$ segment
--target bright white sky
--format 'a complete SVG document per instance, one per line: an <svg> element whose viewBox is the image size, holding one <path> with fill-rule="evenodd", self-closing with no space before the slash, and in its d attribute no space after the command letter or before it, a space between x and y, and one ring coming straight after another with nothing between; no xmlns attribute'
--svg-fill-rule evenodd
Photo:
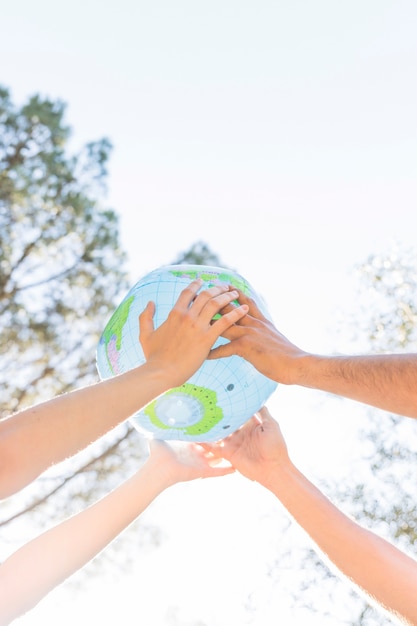
<svg viewBox="0 0 417 626"><path fill-rule="evenodd" d="M350 311L356 289L355 267L371 254L389 251L395 242L405 248L415 245L417 226L417 5L414 0L284 1L214 0L210 1L76 0L66 4L48 0L0 0L0 82L11 89L13 99L21 103L29 94L39 93L68 102L67 120L74 130L74 146L107 135L114 145L109 174L109 203L121 216L121 239L129 254L132 281L159 265L169 263L198 240L204 240L226 265L234 267L262 293L279 328L307 350L336 351L342 349L334 327L338 311ZM349 425L343 419L325 430L328 440L319 459L311 451L324 436L319 415L303 420L304 411L323 401L316 393L279 388L270 404L277 412L296 456L315 468L331 471L331 463L349 450ZM198 581L236 577L245 565L239 560L234 571L226 555L218 573L197 572ZM224 622L213 608L220 625L237 626L243 617L228 615ZM178 576L171 572L172 596L178 595ZM162 575L159 590L162 596L169 585ZM349 411L356 415L360 407L349 405ZM313 624L313 618L303 617L305 626ZM221 487L216 486L221 502L225 497ZM209 626L218 626L213 615ZM268 626L265 615L259 623ZM279 609L285 612L285 598Z"/></svg>

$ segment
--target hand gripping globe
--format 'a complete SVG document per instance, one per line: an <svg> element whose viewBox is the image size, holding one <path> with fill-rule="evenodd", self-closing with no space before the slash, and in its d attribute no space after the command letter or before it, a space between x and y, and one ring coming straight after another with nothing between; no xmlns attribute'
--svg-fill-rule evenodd
<svg viewBox="0 0 417 626"><path fill-rule="evenodd" d="M166 440L210 442L222 439L236 430L261 408L276 388L277 384L257 371L248 361L237 355L224 358L205 361L192 377L181 386L169 390L147 405L130 419L136 429L146 436ZM106 325L97 347L97 369L102 380L137 367L146 361L138 338L139 332L138 318L151 299L155 304L154 327L156 328L165 321L183 289L198 277L204 281L201 290L219 284L232 285L254 299L266 318L271 319L264 303L247 281L236 272L218 267L198 265L171 265L156 269L139 280L127 294ZM227 339L220 337L212 347L227 343Z"/></svg>

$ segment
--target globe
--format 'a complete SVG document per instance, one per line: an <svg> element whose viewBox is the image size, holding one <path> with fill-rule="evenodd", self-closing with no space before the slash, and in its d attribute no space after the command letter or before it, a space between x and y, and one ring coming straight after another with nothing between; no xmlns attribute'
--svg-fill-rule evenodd
<svg viewBox="0 0 417 626"><path fill-rule="evenodd" d="M166 440L210 442L222 439L236 430L261 408L277 387L277 383L262 375L245 359L235 356L205 361L192 377L179 387L171 389L144 407L130 418L135 428L145 436ZM132 369L146 361L138 338L139 332L138 317L150 300L155 302L154 324L156 328L165 321L181 292L193 279L200 278L204 281L201 289L223 283L234 286L255 300L265 317L271 319L264 302L247 281L234 271L218 267L198 265L171 265L157 268L139 280L126 295L109 320L101 336L97 349L97 369L102 380ZM213 347L229 341L221 336Z"/></svg>

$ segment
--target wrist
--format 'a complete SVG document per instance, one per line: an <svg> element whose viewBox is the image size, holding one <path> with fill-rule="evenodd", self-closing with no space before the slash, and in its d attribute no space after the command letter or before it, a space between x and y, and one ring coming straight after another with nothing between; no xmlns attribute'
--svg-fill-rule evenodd
<svg viewBox="0 0 417 626"><path fill-rule="evenodd" d="M172 476L170 471L164 466L164 464L152 458L152 454L145 462L141 469L141 473L156 494L162 493L163 491L177 482Z"/></svg>
<svg viewBox="0 0 417 626"><path fill-rule="evenodd" d="M143 388L144 384L146 386L147 394L151 399L155 398L176 386L177 386L178 375L169 367L162 367L149 361L132 370L133 375L138 378L138 390ZM145 376L146 383L144 380L143 380Z"/></svg>
<svg viewBox="0 0 417 626"><path fill-rule="evenodd" d="M296 359L294 363L291 379L291 383L301 386L313 388L317 387L317 381L320 376L320 372L323 368L323 365L328 358L308 353L304 353Z"/></svg>
<svg viewBox="0 0 417 626"><path fill-rule="evenodd" d="M183 376L180 375L178 365L172 362L166 362L160 363L149 360L141 366L146 373L150 382L159 393L158 395L183 384L186 380Z"/></svg>
<svg viewBox="0 0 417 626"><path fill-rule="evenodd" d="M258 479L258 482L267 489L272 492L278 497L281 490L286 488L290 485L298 471L287 455L285 458L280 460L275 463L264 473L262 477Z"/></svg>

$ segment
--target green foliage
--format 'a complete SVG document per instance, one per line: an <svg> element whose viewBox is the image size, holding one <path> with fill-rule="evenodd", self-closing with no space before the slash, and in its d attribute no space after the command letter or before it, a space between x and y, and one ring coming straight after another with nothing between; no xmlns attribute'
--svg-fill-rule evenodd
<svg viewBox="0 0 417 626"><path fill-rule="evenodd" d="M364 413L351 470L345 478L338 477L337 481L315 479L323 492L329 495L334 503L359 523L392 542L407 553L415 556L417 547L417 509L415 481L415 469L417 462L417 421L407 418L388 414L369 407ZM384 255L372 255L358 267L359 286L355 306L344 319L340 334L351 334L362 353L414 352L417 338L417 256L416 250L401 250L395 249ZM358 626L377 626L397 623L349 585L331 566L327 567L326 559L305 548L297 555L291 542L289 555L292 568L302 571L302 576L293 588L294 607L305 605L325 622ZM281 552L272 574L282 588L287 555ZM319 588L325 598L332 598L330 609L321 607ZM336 413L333 402L345 403L350 401L332 398L332 416Z"/></svg>
<svg viewBox="0 0 417 626"><path fill-rule="evenodd" d="M34 95L21 107L14 105L6 88L0 88L0 385L2 391L1 413L3 417L27 406L96 380L95 353L98 338L111 311L127 287L124 265L125 256L119 245L118 218L114 211L102 206L105 191L106 167L111 148L107 138L87 144L76 154L68 154L70 131L64 121L65 105ZM0 505L4 525L26 513L31 515L31 522L36 521L36 511L41 511L43 525L47 518L84 498L97 497L114 469L120 465L120 452L129 433L129 428L121 428L117 435L104 440L95 448L58 467L55 473L48 475L27 489L27 498L15 498Z"/></svg>
<svg viewBox="0 0 417 626"><path fill-rule="evenodd" d="M389 536L401 543L405 549L415 549L417 545L417 508L415 500L415 482L413 469L417 461L417 431L415 421L395 415L381 416L380 412L370 411L369 424L363 432L371 451L371 469L373 477L378 480L378 490L373 497L362 498L363 514L369 520L378 520L387 526ZM417 338L417 253L413 250L403 250L401 253L396 249L383 256L379 255L372 256L360 268L363 278L364 286L363 301L368 310L368 321L367 332L369 351L374 353L414 351Z"/></svg>
<svg viewBox="0 0 417 626"><path fill-rule="evenodd" d="M188 251L181 253L173 263L174 264L184 264L207 265L222 267L226 267L221 263L217 254L212 251L206 243L202 241L195 242Z"/></svg>
<svg viewBox="0 0 417 626"><path fill-rule="evenodd" d="M2 390L2 417L30 405L97 379L95 353L98 340L109 316L128 288L124 266L125 256L119 245L118 218L114 211L102 206L107 174L106 166L112 146L107 139L89 143L77 154L67 154L71 133L65 122L65 104L34 96L20 108L13 103L7 89L0 87L0 386ZM1 503L2 525L8 525L24 515L44 526L47 519L55 517L56 513L73 513L110 490L136 468L146 455L146 445L126 423L74 458L54 468L26 490L26 496ZM218 259L205 244L198 243L177 262L210 263Z"/></svg>
<svg viewBox="0 0 417 626"><path fill-rule="evenodd" d="M358 482L352 486L353 474L348 484L333 487L333 497L345 510L349 510L358 522L380 534L410 554L415 554L417 546L417 505L415 495L415 469L417 461L417 430L415 420L395 415L385 415L380 411L369 409L361 431L361 441L357 444L362 446L363 455ZM353 313L351 323L352 330L357 336L358 330L362 338L363 352L375 353L386 353L415 352L415 343L417 339L417 255L415 250L400 250L396 248L384 255L372 255L359 268L361 283L357 301L361 304L359 312ZM364 626L368 624L367 618L378 620L378 612L364 602L364 607L354 624Z"/></svg>
<svg viewBox="0 0 417 626"><path fill-rule="evenodd" d="M111 146L107 138L88 144L78 154L69 156L66 150L71 131L64 123L65 105L35 96L20 108L14 105L7 90L0 87L0 385L4 391L1 410L6 415L36 401L52 396L90 379L95 374L94 351L100 330L125 282L123 267L124 256L119 247L117 216L112 210L101 208L100 203L105 188L106 166Z"/></svg>
<svg viewBox="0 0 417 626"><path fill-rule="evenodd" d="M362 279L362 291L360 295L363 306L367 307L368 313L364 330L367 335L370 348L374 351L380 352L409 350L412 345L417 341L417 301L416 297L417 275L417 257L415 251L401 251L395 249L385 255L372 255L359 269Z"/></svg>

